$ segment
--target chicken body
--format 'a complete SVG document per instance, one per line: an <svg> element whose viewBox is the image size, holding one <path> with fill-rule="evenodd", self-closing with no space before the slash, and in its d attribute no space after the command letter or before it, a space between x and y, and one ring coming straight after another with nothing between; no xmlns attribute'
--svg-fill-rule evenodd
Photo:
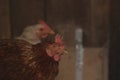
<svg viewBox="0 0 120 80"><path fill-rule="evenodd" d="M23 40L19 40L16 39L12 40L0 40L0 80L54 80L58 73L58 61L55 61L54 58L47 55L46 48L48 45L45 43L40 43L36 45L32 45L29 43Z"/></svg>
<svg viewBox="0 0 120 80"><path fill-rule="evenodd" d="M60 42L62 42L62 39L58 34L55 38L55 36L49 39L48 36L48 34L54 34L53 30L43 21L39 21L39 24L32 26L30 26L24 29L23 33L16 39L4 39L0 40L0 80L54 80L58 73L58 69L59 61L61 57L60 57L64 51L64 45ZM41 44L41 41L43 39L44 39L42 42Z"/></svg>

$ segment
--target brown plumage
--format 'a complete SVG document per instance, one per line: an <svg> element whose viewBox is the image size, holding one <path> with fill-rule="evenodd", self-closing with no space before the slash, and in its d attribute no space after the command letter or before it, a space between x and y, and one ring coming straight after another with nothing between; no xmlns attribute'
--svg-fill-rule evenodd
<svg viewBox="0 0 120 80"><path fill-rule="evenodd" d="M23 40L11 39L3 39L5 40L0 40L0 80L54 80L58 73L58 61L54 60L54 56L55 54L52 56L48 56L48 53L46 51L49 45L56 44L54 41L50 42L51 43L45 42L34 45L31 45L31 44ZM61 55L61 54L62 53L58 54Z"/></svg>

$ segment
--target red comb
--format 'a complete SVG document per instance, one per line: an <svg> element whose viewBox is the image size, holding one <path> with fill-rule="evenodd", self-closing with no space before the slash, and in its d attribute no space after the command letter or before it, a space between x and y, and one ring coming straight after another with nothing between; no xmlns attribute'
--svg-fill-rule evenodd
<svg viewBox="0 0 120 80"><path fill-rule="evenodd" d="M50 29L50 27L46 24L48 23L44 23L46 22L42 20L39 20L39 24L43 25L46 29Z"/></svg>
<svg viewBox="0 0 120 80"><path fill-rule="evenodd" d="M59 44L63 44L63 37L61 35L57 34L55 37L55 42Z"/></svg>

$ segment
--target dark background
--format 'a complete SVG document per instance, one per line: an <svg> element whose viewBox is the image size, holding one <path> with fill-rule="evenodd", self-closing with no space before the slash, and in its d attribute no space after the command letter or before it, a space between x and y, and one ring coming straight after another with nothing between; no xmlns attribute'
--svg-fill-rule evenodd
<svg viewBox="0 0 120 80"><path fill-rule="evenodd" d="M119 43L120 39L120 1L118 0L111 0L111 4L110 19L110 43L109 54L110 52L109 59L109 80L120 80L120 41Z"/></svg>

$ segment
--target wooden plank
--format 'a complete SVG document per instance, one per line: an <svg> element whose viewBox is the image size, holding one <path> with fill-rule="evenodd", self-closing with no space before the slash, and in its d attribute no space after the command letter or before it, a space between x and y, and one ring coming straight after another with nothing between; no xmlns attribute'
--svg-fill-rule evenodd
<svg viewBox="0 0 120 80"><path fill-rule="evenodd" d="M90 4L91 6L89 7L90 11L88 20L89 22L89 26L88 24L85 28L83 27L84 28L84 32L85 40L84 45L89 46L98 47L96 46L101 47L106 43L107 39L108 41L109 27L109 0L91 0Z"/></svg>
<svg viewBox="0 0 120 80"><path fill-rule="evenodd" d="M56 76L56 80L77 80L75 79L76 73L75 75L76 71L75 73L75 66L76 68L75 63L75 54L72 54L75 52L73 48L71 47L69 47L69 52L70 50L69 54L65 55L63 55L59 65L59 73L57 77Z"/></svg>
<svg viewBox="0 0 120 80"><path fill-rule="evenodd" d="M10 23L9 18L10 20L9 13L9 0L0 0L0 38L10 38L11 34L10 29Z"/></svg>
<svg viewBox="0 0 120 80"><path fill-rule="evenodd" d="M24 27L35 24L37 23L38 19L44 19L44 0L10 0L10 5L11 13L10 11L11 20L12 32L12 36L18 36L20 34Z"/></svg>
<svg viewBox="0 0 120 80"><path fill-rule="evenodd" d="M83 80L108 80L108 48L85 48L84 56L83 71Z"/></svg>

